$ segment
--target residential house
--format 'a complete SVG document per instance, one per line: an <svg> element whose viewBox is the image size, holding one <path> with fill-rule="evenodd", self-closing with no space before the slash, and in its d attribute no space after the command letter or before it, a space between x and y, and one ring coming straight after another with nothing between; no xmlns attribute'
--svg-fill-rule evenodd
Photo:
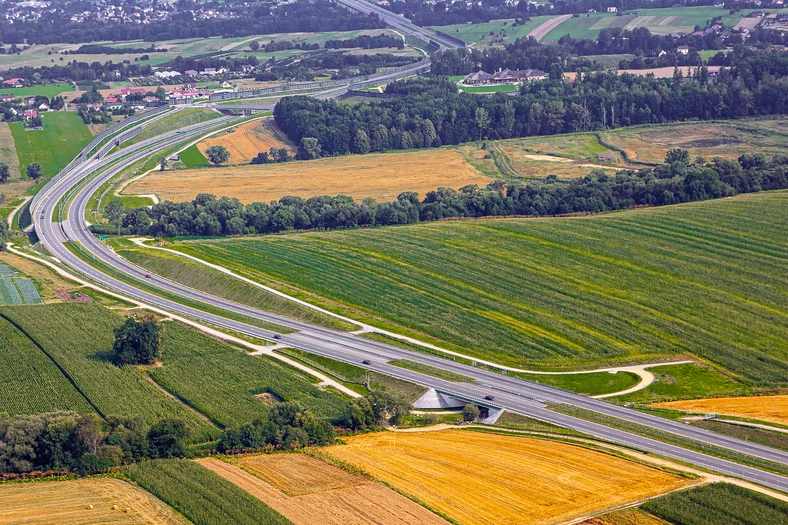
<svg viewBox="0 0 788 525"><path fill-rule="evenodd" d="M247 65L242 65L242 74L243 72L245 74L250 73L254 70L254 66L246 64Z"/></svg>
<svg viewBox="0 0 788 525"><path fill-rule="evenodd" d="M50 106L46 103L42 103L38 106L38 110L44 112L48 111L50 110Z"/></svg>
<svg viewBox="0 0 788 525"><path fill-rule="evenodd" d="M184 91L188 91L195 90L198 84L194 81L188 81L183 83L183 89Z"/></svg>
<svg viewBox="0 0 788 525"><path fill-rule="evenodd" d="M763 11L754 11L747 15L748 18L763 18L767 14Z"/></svg>
<svg viewBox="0 0 788 525"><path fill-rule="evenodd" d="M479 71L468 75L463 79L463 84L469 85L490 84L517 84L526 81L543 80L545 77L545 72L537 69L515 70L504 69L492 74L489 74L483 71Z"/></svg>
<svg viewBox="0 0 788 525"><path fill-rule="evenodd" d="M29 109L31 110L25 110L24 113L24 118L31 120L37 118L38 115L36 110Z"/></svg>
<svg viewBox="0 0 788 525"><path fill-rule="evenodd" d="M116 104L120 102L119 98L116 96L108 96L105 100L105 104Z"/></svg>
<svg viewBox="0 0 788 525"><path fill-rule="evenodd" d="M225 89L229 89L233 87L233 84L230 82L226 80L220 83L220 87Z"/></svg>
<svg viewBox="0 0 788 525"><path fill-rule="evenodd" d="M218 74L217 70L214 68L207 68L200 72L200 75L211 76Z"/></svg>
<svg viewBox="0 0 788 525"><path fill-rule="evenodd" d="M19 88L23 87L24 78L11 78L10 79L4 80L3 83L6 86L15 88Z"/></svg>
<svg viewBox="0 0 788 525"><path fill-rule="evenodd" d="M121 95L125 97L131 94L140 93L145 94L148 90L145 88L121 88Z"/></svg>
<svg viewBox="0 0 788 525"><path fill-rule="evenodd" d="M24 104L30 106L34 106L36 101L36 98L34 97L28 97L23 100L23 102Z"/></svg>
<svg viewBox="0 0 788 525"><path fill-rule="evenodd" d="M689 49L689 47L685 45L683 45L677 47L677 52L684 55L688 55Z"/></svg>
<svg viewBox="0 0 788 525"><path fill-rule="evenodd" d="M12 102L16 99L15 98L13 94L4 94L0 95L0 102L6 103L8 102Z"/></svg>
<svg viewBox="0 0 788 525"><path fill-rule="evenodd" d="M478 71L468 75L463 79L462 83L466 85L471 85L486 84L490 82L493 76L483 71Z"/></svg>
<svg viewBox="0 0 788 525"><path fill-rule="evenodd" d="M194 77L198 75L198 72L195 70L187 70L183 73L187 76Z"/></svg>
<svg viewBox="0 0 788 525"><path fill-rule="evenodd" d="M606 11L609 13L616 13L617 11L617 7L607 7Z"/></svg>

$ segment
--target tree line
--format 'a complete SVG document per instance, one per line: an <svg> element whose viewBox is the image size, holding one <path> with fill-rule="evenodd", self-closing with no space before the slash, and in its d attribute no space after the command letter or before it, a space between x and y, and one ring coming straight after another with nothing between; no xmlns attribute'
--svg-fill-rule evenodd
<svg viewBox="0 0 788 525"><path fill-rule="evenodd" d="M284 98L275 106L274 117L278 126L297 144L307 138L317 140L320 155L329 156L367 152L362 147L368 142L370 151L434 147L483 139L498 139L596 130L625 126L697 119L702 120L788 113L788 58L785 54L749 52L747 56L737 57L730 69L723 70L711 81L707 68L702 67L693 72L692 78L684 78L679 69L672 79L602 72L577 75L574 82L566 82L559 64L552 64L547 80L524 83L518 97L499 94L487 97L457 92L457 87L446 78L419 78L392 82L385 91L402 97L352 105L300 96Z"/></svg>
<svg viewBox="0 0 788 525"><path fill-rule="evenodd" d="M777 156L768 161L763 155L744 155L735 161L716 158L709 162L702 159L690 159L686 150L673 150L666 157L666 162L653 168L619 171L613 176L596 170L585 177L566 181L550 176L541 181L528 183L495 181L486 186L469 185L458 189L441 188L430 192L422 199L414 192L402 192L394 202L378 202L369 197L358 203L346 195L312 197L307 199L290 195L269 203L256 202L244 205L237 199L200 193L193 201L178 203L165 201L148 208L126 209L118 214L116 224L124 233L163 237L232 235L273 233L296 229L329 229L414 223L449 218L468 218L488 216L547 216L583 213L595 213L641 206L658 206L724 197L744 193L788 188L788 156ZM98 233L113 233L115 228L95 224L91 229Z"/></svg>
<svg viewBox="0 0 788 525"><path fill-rule="evenodd" d="M348 39L339 39L327 40L324 44L324 48L329 49L358 48L368 49L383 48L391 48L404 49L404 41L401 37L382 34L374 36L362 35Z"/></svg>

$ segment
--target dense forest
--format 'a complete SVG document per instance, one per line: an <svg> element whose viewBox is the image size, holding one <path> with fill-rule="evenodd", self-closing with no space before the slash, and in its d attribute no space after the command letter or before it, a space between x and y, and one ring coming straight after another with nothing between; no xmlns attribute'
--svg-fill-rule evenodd
<svg viewBox="0 0 788 525"><path fill-rule="evenodd" d="M560 65L554 62L549 71L550 79L523 84L519 96L499 94L488 97L457 92L456 85L444 78L424 77L394 82L387 86L386 92L401 95L392 99L351 105L299 96L282 99L275 108L274 116L278 126L298 144L304 139L316 139L321 157L393 149L425 148L484 139L496 139L575 132L651 123L697 119L733 118L788 113L788 55L776 53L744 53L713 80L705 68L698 68L693 78L681 78L680 71L671 79L601 72L579 75L573 83L563 80Z"/></svg>
<svg viewBox="0 0 788 525"><path fill-rule="evenodd" d="M126 233L167 237L186 236L207 236L272 233L295 229L326 229L411 223L455 217L508 216L542 216L601 212L638 206L656 206L717 198L748 192L788 188L788 156L778 156L769 161L762 155L743 155L738 162L716 158L709 162L702 159L690 159L687 150L672 150L666 157L666 162L652 169L619 172L612 176L596 171L583 178L563 181L551 176L542 181L528 183L496 181L483 188L472 184L458 190L443 188L430 192L422 199L414 192L401 193L394 202L377 202L369 197L360 203L345 195L304 198L290 196L268 203L251 203L245 206L237 199L201 194L192 202L176 203L165 201L153 206L124 211L118 218ZM91 227L94 232L107 233L116 232L118 228L98 225Z"/></svg>

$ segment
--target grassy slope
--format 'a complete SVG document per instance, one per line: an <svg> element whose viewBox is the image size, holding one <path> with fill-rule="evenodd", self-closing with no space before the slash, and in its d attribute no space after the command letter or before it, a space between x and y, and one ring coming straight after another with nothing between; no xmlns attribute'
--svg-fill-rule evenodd
<svg viewBox="0 0 788 525"><path fill-rule="evenodd" d="M517 374L518 376L537 382L588 395L597 395L618 392L629 388L639 383L640 379L637 375L627 372L620 372L613 374L606 372L599 373L562 375L549 375Z"/></svg>
<svg viewBox="0 0 788 525"><path fill-rule="evenodd" d="M79 393L51 360L31 341L5 319L0 318L0 386L0 413L5 412L12 415L27 414L60 410L73 410L83 414L94 413L86 399Z"/></svg>
<svg viewBox="0 0 788 525"><path fill-rule="evenodd" d="M710 202L581 218L534 220L495 220L424 224L394 228L191 242L187 248L199 256L267 278L286 282L412 328L485 357L525 366L580 366L608 362L695 353L765 385L785 383L788 376L788 307L785 294L788 278L782 270L788 250L788 223L771 219L786 215L788 192L775 192Z"/></svg>
<svg viewBox="0 0 788 525"><path fill-rule="evenodd" d="M192 168L210 166L209 162L195 144L180 153L180 159L187 168Z"/></svg>
<svg viewBox="0 0 788 525"><path fill-rule="evenodd" d="M122 144L124 148L150 138L195 124L217 118L221 115L215 111L203 108L195 108L193 109L187 109L166 117L144 128L140 134Z"/></svg>
<svg viewBox="0 0 788 525"><path fill-rule="evenodd" d="M124 416L142 415L149 425L164 417L176 417L185 419L192 430L197 441L216 435L216 428L161 390L146 378L145 373L132 366L117 367L107 360L114 338L112 329L121 324L123 318L98 305L61 303L45 305L0 308L1 313L14 321L52 357L103 416L119 415Z"/></svg>
<svg viewBox="0 0 788 525"><path fill-rule="evenodd" d="M239 487L193 461L172 459L166 460L148 461L129 466L124 472L133 480L184 515L195 525L209 525L230 524L241 525L250 524L282 525L291 523L268 506Z"/></svg>
<svg viewBox="0 0 788 525"><path fill-rule="evenodd" d="M60 111L42 114L43 130L35 131L26 131L22 122L13 122L9 124L13 136L21 171L24 172L25 166L33 162L38 162L42 167L44 176L49 177L54 176L74 158L84 146L88 144L93 137L87 127L76 113Z"/></svg>
<svg viewBox="0 0 788 525"><path fill-rule="evenodd" d="M236 425L265 417L269 410L263 402L255 398L255 394L270 391L286 401L296 401L310 409L319 417L336 418L342 414L345 403L340 397L319 389L311 383L310 378L268 357L262 356L250 356L245 352L176 323L167 323L165 331L163 366L153 369L150 374L160 384L221 425L226 426Z"/></svg>

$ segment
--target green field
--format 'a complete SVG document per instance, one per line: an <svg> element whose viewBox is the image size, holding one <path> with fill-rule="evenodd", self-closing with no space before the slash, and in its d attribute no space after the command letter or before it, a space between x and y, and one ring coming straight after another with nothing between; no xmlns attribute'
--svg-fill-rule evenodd
<svg viewBox="0 0 788 525"><path fill-rule="evenodd" d="M192 168L210 166L209 162L199 150L196 145L193 145L188 148L179 154L181 160L186 168Z"/></svg>
<svg viewBox="0 0 788 525"><path fill-rule="evenodd" d="M634 386L640 382L640 378L635 374L628 372L618 372L614 374L607 372L598 372L600 373L553 375L527 374L519 373L514 375L544 384L588 395L598 395L618 392Z"/></svg>
<svg viewBox="0 0 788 525"><path fill-rule="evenodd" d="M514 92L519 90L519 86L508 84L503 85L477 86L465 86L460 88L462 92L482 94L502 92Z"/></svg>
<svg viewBox="0 0 788 525"><path fill-rule="evenodd" d="M127 196L122 195L114 197L120 200L124 207L131 209L133 209L144 206L151 206L155 203L153 201L150 197L138 196Z"/></svg>
<svg viewBox="0 0 788 525"><path fill-rule="evenodd" d="M44 177L51 177L55 175L71 161L92 139L92 135L77 113L61 111L41 114L43 125L43 130L25 130L23 122L15 122L9 123L17 153L21 172L24 173L25 166L36 161L42 166Z"/></svg>
<svg viewBox="0 0 788 525"><path fill-rule="evenodd" d="M124 472L135 482L178 511L196 525L217 525L221 524L248 525L283 525L291 523L257 498L194 461L173 459L165 460L146 461L127 467Z"/></svg>
<svg viewBox="0 0 788 525"><path fill-rule="evenodd" d="M251 356L241 349L216 340L177 323L165 323L163 366L150 370L155 381L221 426L236 426L260 418L264 419L268 412L268 406L254 395L268 392L283 400L296 402L309 409L319 418L337 419L344 411L345 403L339 396L317 388L312 382L312 378L267 356Z"/></svg>
<svg viewBox="0 0 788 525"><path fill-rule="evenodd" d="M35 344L4 318L0 318L0 393L0 413L6 412L11 415L31 414L61 410L72 410L82 414L95 413L86 399L79 393L58 368Z"/></svg>
<svg viewBox="0 0 788 525"><path fill-rule="evenodd" d="M781 525L788 522L788 503L727 483L714 483L704 486L677 492L645 502L641 508L676 525L753 525Z"/></svg>
<svg viewBox="0 0 788 525"><path fill-rule="evenodd" d="M117 367L107 359L114 340L112 329L121 324L122 317L101 306L90 304L60 303L34 306L0 307L0 313L19 326L30 339L37 343L52 360L56 362L66 377L90 402L102 417L141 415L149 425L164 417L177 417L185 420L194 433L194 440L199 441L215 436L218 430L206 420L160 389L146 377L146 373L133 366ZM28 395L22 390L19 395Z"/></svg>
<svg viewBox="0 0 788 525"><path fill-rule="evenodd" d="M545 22L555 17L552 16L537 16L520 26L513 26L514 19L496 20L484 23L472 24L462 24L430 27L430 29L440 31L460 39L469 44L474 43L490 46L500 46L513 43L517 38L524 37ZM500 38L503 42L497 42Z"/></svg>
<svg viewBox="0 0 788 525"><path fill-rule="evenodd" d="M9 93L17 97L21 97L41 95L50 98L54 97L62 93L76 91L75 87L69 83L62 83L60 84L50 84L19 88L5 88L0 86L0 93L4 94Z"/></svg>
<svg viewBox="0 0 788 525"><path fill-rule="evenodd" d="M669 365L651 369L655 376L655 381L645 389L616 399L621 402L630 402L647 403L677 399L690 398L711 397L723 395L747 395L753 393L751 388L716 370L707 366L685 365Z"/></svg>
<svg viewBox="0 0 788 525"><path fill-rule="evenodd" d="M168 132L184 128L188 126L207 121L220 117L220 114L214 110L202 108L194 108L182 110L161 119L143 128L143 131L131 139L122 143L122 147L127 147L132 145Z"/></svg>
<svg viewBox="0 0 788 525"><path fill-rule="evenodd" d="M788 249L788 222L772 220L788 211L788 192L773 192L678 206L613 213L594 217L529 220L493 220L422 224L401 227L185 242L179 248L261 280L288 283L374 316L369 322L391 326L400 324L399 330L481 357L521 367L579 368L608 363L652 360L658 356L696 355L729 369L755 385L788 385L788 297L788 274L783 271Z"/></svg>

